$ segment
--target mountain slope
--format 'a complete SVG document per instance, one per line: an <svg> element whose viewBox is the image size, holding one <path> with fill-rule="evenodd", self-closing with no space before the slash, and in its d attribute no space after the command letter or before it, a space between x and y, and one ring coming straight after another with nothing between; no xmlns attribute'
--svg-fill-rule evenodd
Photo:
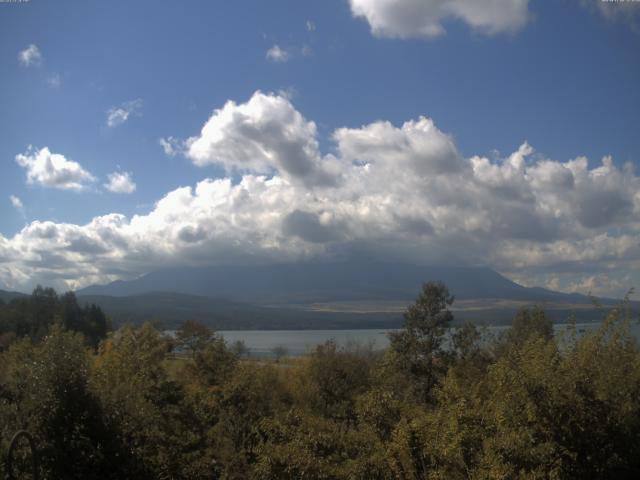
<svg viewBox="0 0 640 480"><path fill-rule="evenodd" d="M25 296L27 295L19 292L0 290L0 299L6 303L7 303L16 298L20 298Z"/></svg>
<svg viewBox="0 0 640 480"><path fill-rule="evenodd" d="M94 303L100 306L117 325L128 323L138 324L147 321L159 321L164 328L176 328L185 320L197 320L214 328L231 330L242 329L344 329L371 328L395 328L401 326L401 315L397 313L350 313L318 312L287 308L275 308L263 307L205 297L166 292L152 292L139 295L115 297L96 295L78 295L79 303Z"/></svg>
<svg viewBox="0 0 640 480"><path fill-rule="evenodd" d="M292 306L280 308L264 307L204 297L166 292L154 292L145 294L119 297L84 295L78 297L80 304L93 303L99 305L117 326L126 323L140 324L145 321L159 321L163 328L177 328L185 319L197 320L219 330L239 330L252 329L256 330L353 329L366 329L397 328L402 325L402 312L410 303L397 302L394 309L376 308L373 304L367 309L326 308L328 305L320 305L321 309L314 309L317 305L301 307ZM453 303L454 325L459 325L466 321L490 325L508 325L519 308L529 305L534 302L516 301L467 300ZM574 313L579 322L600 321L606 311L586 304L548 303L544 305L546 314L553 322L567 322ZM634 304L633 309L636 315L640 305Z"/></svg>
<svg viewBox="0 0 640 480"><path fill-rule="evenodd" d="M495 298L536 302L545 301L583 302L588 300L583 295L559 293L539 288L527 288L517 284L488 268L470 267L419 266L396 264L344 262L340 263L309 263L260 266L224 266L197 268L189 267L159 270L130 281L118 281L102 286L90 286L77 292L81 295L129 296L153 292L171 292L217 298L256 304L305 304L317 302L360 300L413 300L424 282L432 280L440 280L447 284L451 293L458 299L476 299Z"/></svg>

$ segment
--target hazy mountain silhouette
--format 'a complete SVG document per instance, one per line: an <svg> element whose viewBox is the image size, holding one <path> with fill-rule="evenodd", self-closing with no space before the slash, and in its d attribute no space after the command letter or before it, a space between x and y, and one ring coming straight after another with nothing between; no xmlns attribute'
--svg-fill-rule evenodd
<svg viewBox="0 0 640 480"><path fill-rule="evenodd" d="M158 320L171 329L187 319L199 320L219 329L385 328L398 327L402 324L402 309L414 301L423 283L434 280L443 281L456 298L454 305L456 321L470 320L490 324L509 324L516 310L526 305L541 304L554 321L567 321L574 312L581 321L601 320L602 311L590 307L591 300L585 295L560 293L540 288L523 287L487 267L422 266L352 261L329 263L308 263L248 266L184 267L162 269L129 281L118 281L105 285L95 285L76 291L80 303L95 303L101 306L117 325L126 322L138 323L147 320ZM0 291L0 297L7 301L22 294ZM613 304L615 300L601 299L602 304ZM634 311L640 308L638 302L633 302Z"/></svg>
<svg viewBox="0 0 640 480"><path fill-rule="evenodd" d="M26 296L26 294L18 292L12 291L0 290L0 299L6 303L7 303L16 298L20 298Z"/></svg>
<svg viewBox="0 0 640 480"><path fill-rule="evenodd" d="M320 312L291 308L272 308L234 302L207 297L168 292L153 292L136 295L122 296L78 295L81 304L94 303L100 306L117 325L128 323L138 324L146 320L159 321L164 328L178 328L184 320L197 320L214 328L235 330L242 329L350 329L363 328L396 328L401 326L401 315L397 313L368 313Z"/></svg>
<svg viewBox="0 0 640 480"><path fill-rule="evenodd" d="M414 300L422 284L427 281L438 280L447 284L451 293L459 300L495 298L536 302L559 301L572 303L589 301L586 296L577 294L566 294L539 288L526 288L488 268L476 267L420 266L399 264L342 262L338 263L308 263L247 266L185 267L158 270L129 281L118 281L105 285L95 285L79 290L78 295L130 296L154 292L169 292L201 296L255 304L287 304L357 300L382 301L392 300L407 301Z"/></svg>

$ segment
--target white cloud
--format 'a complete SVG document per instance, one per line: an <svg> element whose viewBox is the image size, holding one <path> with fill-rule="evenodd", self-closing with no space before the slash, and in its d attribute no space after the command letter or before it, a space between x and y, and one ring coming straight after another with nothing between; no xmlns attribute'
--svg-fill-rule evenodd
<svg viewBox="0 0 640 480"><path fill-rule="evenodd" d="M30 146L24 154L18 154L15 158L17 163L22 167L26 169L28 183L64 190L74 190L79 191L85 189L89 183L94 181L95 179L89 172L82 168L80 164L72 160L68 160L61 154L52 153L47 147L37 150Z"/></svg>
<svg viewBox="0 0 640 480"><path fill-rule="evenodd" d="M335 131L333 136L342 157L346 160L374 165L374 168L388 168L396 170L410 171L414 174L427 175L433 174L452 173L459 171L463 168L463 162L457 151L452 139L437 129L431 119L421 117L416 121L410 121L403 124L400 129L387 122L379 121L357 129L342 128Z"/></svg>
<svg viewBox="0 0 640 480"><path fill-rule="evenodd" d="M626 24L633 32L640 33L640 9L637 1L630 0L628 1L614 1L592 0L580 0L580 3L586 8L601 15L605 19L610 22L620 22Z"/></svg>
<svg viewBox="0 0 640 480"><path fill-rule="evenodd" d="M594 164L581 157L560 162L546 158L525 142L506 158L495 160L479 155L463 158L451 137L439 130L432 120L424 116L397 126L381 120L356 128L341 128L333 131L334 154L320 153L315 124L302 116L286 97L256 92L247 103L228 102L212 114L199 135L188 140L185 155L199 165L218 164L242 176L206 180L168 192L147 214L128 217L116 214L97 217L85 225L34 221L10 239L0 236L0 269L0 280L15 289L32 282L51 283L57 279L67 288L133 276L168 265L279 261L344 257L354 252L385 260L408 261L423 264L448 262L488 265L525 283L550 286L587 293L586 288L605 294L618 294L640 278L640 178L630 165L617 165L609 156Z"/></svg>
<svg viewBox="0 0 640 480"><path fill-rule="evenodd" d="M21 65L26 67L33 66L37 66L41 65L43 58L41 53L38 47L34 44L30 44L27 48L23 50L18 53L18 60Z"/></svg>
<svg viewBox="0 0 640 480"><path fill-rule="evenodd" d="M133 180L130 172L114 172L108 175L108 182L104 184L105 188L113 193L124 194L128 194L133 193L136 189L136 185Z"/></svg>
<svg viewBox="0 0 640 480"><path fill-rule="evenodd" d="M160 138L158 141L163 149L164 153L168 156L175 156L184 152L184 147L183 142L171 136L164 138Z"/></svg>
<svg viewBox="0 0 640 480"><path fill-rule="evenodd" d="M14 195L10 195L9 198L11 203L14 208L21 212L24 210L24 206L20 198Z"/></svg>
<svg viewBox="0 0 640 480"><path fill-rule="evenodd" d="M335 167L335 162L321 157L316 136L316 126L314 122L306 120L292 105L289 99L279 95L265 94L258 91L244 105L229 101L221 109L215 110L203 127L200 135L188 139L186 143L186 154L196 165L203 166L211 164L220 164L230 171L251 171L266 174L277 171L287 179L300 181L308 185L322 185L333 184L339 179Z"/></svg>
<svg viewBox="0 0 640 480"><path fill-rule="evenodd" d="M62 82L61 77L59 74L55 73L50 75L49 75L46 80L47 84L50 86L54 88L60 87L60 86Z"/></svg>
<svg viewBox="0 0 640 480"><path fill-rule="evenodd" d="M141 112L143 103L141 99L137 99L131 101L125 102L119 106L110 108L107 112L107 126L112 128L120 125L126 122L131 115L141 115Z"/></svg>
<svg viewBox="0 0 640 480"><path fill-rule="evenodd" d="M425 37L430 38L443 34L445 30L444 24L450 20L461 20L477 31L488 35L516 31L524 27L529 18L528 0L492 0L480 2L476 0L349 0L353 16L366 18L373 34L382 37L413 38Z"/></svg>
<svg viewBox="0 0 640 480"><path fill-rule="evenodd" d="M304 44L297 46L292 46L286 49L281 48L277 45L275 45L266 52L266 57L269 61L277 63L285 63L294 59L294 58L307 57L311 56L313 52L311 48L308 44Z"/></svg>
<svg viewBox="0 0 640 480"><path fill-rule="evenodd" d="M266 58L271 61L279 63L284 63L288 61L291 56L287 50L283 49L276 44L274 46L267 50L266 54Z"/></svg>

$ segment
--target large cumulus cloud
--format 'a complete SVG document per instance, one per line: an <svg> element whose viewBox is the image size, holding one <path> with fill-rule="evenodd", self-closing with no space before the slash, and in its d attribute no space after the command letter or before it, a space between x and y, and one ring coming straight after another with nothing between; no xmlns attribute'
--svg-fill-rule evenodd
<svg viewBox="0 0 640 480"><path fill-rule="evenodd" d="M240 176L203 180L195 185L178 188L163 196L149 213L129 218L118 214L97 217L85 225L34 221L10 239L0 236L0 281L13 288L25 288L39 281L68 288L134 276L163 266L285 261L338 258L357 254L380 260L488 265L521 281L569 290L597 286L601 293L620 293L614 276L634 283L640 260L640 180L630 164L617 166L610 156L593 163L582 157L560 161L544 158L525 142L512 154L496 160L482 156L462 157L451 137L439 130L431 119L422 117L397 126L380 120L360 127L335 129L333 154L323 154L319 149L315 125L296 110L286 96L258 92L244 104L230 102L212 115L198 135L182 142L181 150L186 158L199 165L220 164ZM608 278L611 291L604 292Z"/></svg>
<svg viewBox="0 0 640 480"><path fill-rule="evenodd" d="M376 36L405 38L418 37L433 37L443 34L445 30L443 23L449 20L460 20L475 30L485 34L493 34L516 31L524 26L529 19L528 0L486 0L481 2L477 0L350 0L351 10L354 16L365 18L369 24L372 32Z"/></svg>
<svg viewBox="0 0 640 480"><path fill-rule="evenodd" d="M197 165L220 164L230 170L266 173L278 172L289 180L302 182L309 185L316 184L334 184L337 180L336 172L330 169L331 165L329 161L322 162L316 138L316 126L314 122L308 121L294 108L286 97L264 94L257 91L248 102L239 105L232 101L227 102L222 109L216 110L204 126L200 134L189 139L186 143L186 154Z"/></svg>

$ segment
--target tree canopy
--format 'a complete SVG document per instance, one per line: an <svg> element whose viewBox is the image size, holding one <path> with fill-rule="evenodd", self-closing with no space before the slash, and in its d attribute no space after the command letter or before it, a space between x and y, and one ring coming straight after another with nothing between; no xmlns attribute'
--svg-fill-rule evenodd
<svg viewBox="0 0 640 480"><path fill-rule="evenodd" d="M2 312L23 313L10 332L15 335L0 354L0 455L3 461L11 437L17 429L28 429L35 438L41 457L42 479L299 479L508 479L639 478L640 469L640 350L623 307L611 310L596 330L583 333L573 330L560 339L541 309L522 310L515 316L512 328L493 340L472 324L450 329L452 298L444 284L425 284L415 303L407 308L404 329L392 335L390 347L383 352L363 345L340 346L329 341L302 358L282 358L279 363L262 358L243 358L218 335L193 324L185 329L185 339L197 339L182 353L172 349L173 340L150 324L123 327L106 335L96 350L83 332L92 332L89 309L77 306L74 297L39 288L32 298L9 303Z"/></svg>

